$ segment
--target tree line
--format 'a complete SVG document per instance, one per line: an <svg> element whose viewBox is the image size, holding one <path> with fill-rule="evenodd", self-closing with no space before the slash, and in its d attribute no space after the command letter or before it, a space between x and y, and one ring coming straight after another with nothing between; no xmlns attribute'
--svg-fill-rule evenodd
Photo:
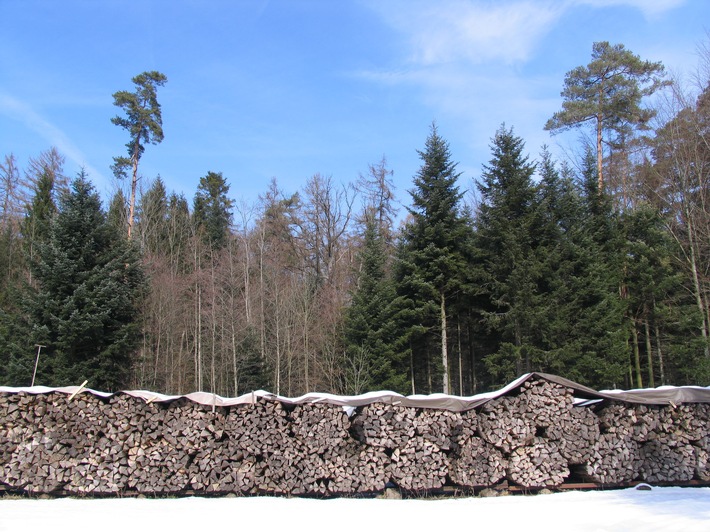
<svg viewBox="0 0 710 532"><path fill-rule="evenodd" d="M164 138L157 90L168 78L156 71L134 77L135 90L114 93L114 103L124 112L111 121L129 132L128 157L114 158L115 176L131 180L128 198L119 187L106 209L84 172L70 180L64 173L64 157L53 148L28 161L25 169L9 154L0 165L0 383L15 386L81 384L106 391L139 387L173 394L204 390L231 397L260 388L291 397L315 390L345 394L385 388L407 394L441 392L469 395L498 387L525 372L544 370L597 388L709 383L710 377L710 221L707 199L710 169L710 76L699 77L696 89L668 79L661 64L643 61L619 44L595 43L590 64L570 71L564 82L562 107L544 127L553 132L575 128L588 131L568 160L555 160L546 147L534 158L513 128L502 124L491 138L490 159L476 180L462 176L445 137L433 123L424 142L406 213L399 213L390 169L385 156L352 183L343 184L327 175L314 174L297 193L283 191L274 179L256 202L234 204L226 176L213 170L201 177L192 200L167 189L161 178L139 182L138 164L146 144L157 144Z"/></svg>

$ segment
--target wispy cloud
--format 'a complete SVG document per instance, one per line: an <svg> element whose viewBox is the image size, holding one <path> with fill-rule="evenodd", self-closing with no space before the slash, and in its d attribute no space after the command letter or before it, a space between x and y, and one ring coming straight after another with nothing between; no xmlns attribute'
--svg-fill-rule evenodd
<svg viewBox="0 0 710 532"><path fill-rule="evenodd" d="M493 60L508 63L526 60L538 39L545 35L563 12L562 4L558 2L543 2L527 0L497 3L450 0L432 2L424 0L413 0L405 1L374 2L371 7L407 39L409 44L409 61L414 64L427 65L463 60L474 64Z"/></svg>
<svg viewBox="0 0 710 532"><path fill-rule="evenodd" d="M685 0L572 0L568 4L580 4L587 5L598 8L620 6L628 6L633 7L641 11L647 19L659 16L670 10L678 7L685 3Z"/></svg>
<svg viewBox="0 0 710 532"><path fill-rule="evenodd" d="M659 15L682 4L683 0L443 0L435 2L428 0L366 0L371 9L395 32L398 52L382 69L356 72L356 76L387 87L402 87L418 92L420 101L432 109L434 118L448 118L459 137L467 138L471 149L479 153L478 158L487 157L488 141L502 121L515 126L517 133L527 140L531 151L536 152L541 144L549 141L549 135L543 131L544 123L559 105L558 97L561 81L558 72L552 78L541 74L534 76L523 72L528 62L535 59L545 40L571 11L582 6L602 9L621 6L636 8L647 18Z"/></svg>
<svg viewBox="0 0 710 532"><path fill-rule="evenodd" d="M464 61L470 64L477 64L494 61L508 64L527 61L534 53L536 45L552 30L563 15L576 6L584 5L599 8L626 6L636 8L648 18L660 15L683 4L685 0L505 0L494 2L479 0L393 0L385 2L375 0L368 5L389 25L402 35L407 43L407 61L411 64L425 66L449 62Z"/></svg>
<svg viewBox="0 0 710 532"><path fill-rule="evenodd" d="M94 180L100 180L105 184L110 181L100 172L86 162L87 158L82 152L61 129L43 117L28 104L10 95L0 92L0 113L11 119L21 123L38 134L46 140L49 146L54 146L66 157L78 166L83 167Z"/></svg>

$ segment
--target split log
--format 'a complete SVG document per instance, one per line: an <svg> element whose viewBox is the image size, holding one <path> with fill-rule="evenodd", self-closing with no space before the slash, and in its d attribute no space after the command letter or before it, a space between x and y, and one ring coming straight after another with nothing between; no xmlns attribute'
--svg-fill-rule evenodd
<svg viewBox="0 0 710 532"><path fill-rule="evenodd" d="M697 462L695 449L692 445L684 444L669 445L658 440L653 440L641 445L639 454L641 459L639 471L641 479L647 482L685 482L691 480L695 474Z"/></svg>
<svg viewBox="0 0 710 532"><path fill-rule="evenodd" d="M617 433L606 433L600 435L599 439L595 444L591 458L582 468L583 472L591 481L606 485L617 485L633 481L638 477L642 460L639 454L639 444L631 436Z"/></svg>
<svg viewBox="0 0 710 532"><path fill-rule="evenodd" d="M557 444L559 452L567 461L569 465L576 465L583 464L591 458L595 443L599 438L600 434L599 419L590 408L573 406L567 412L560 416L556 423L549 426L545 432L545 436Z"/></svg>
<svg viewBox="0 0 710 532"><path fill-rule="evenodd" d="M559 451L558 446L550 440L542 438L535 438L531 445L521 446L513 450L508 459L506 474L508 480L520 486L528 488L547 487L555 487L563 483L570 473L566 460Z"/></svg>
<svg viewBox="0 0 710 532"><path fill-rule="evenodd" d="M401 448L414 436L416 431L414 423L417 409L378 403L374 403L363 407L355 415L351 421L352 432L358 441L370 446L391 449Z"/></svg>
<svg viewBox="0 0 710 532"><path fill-rule="evenodd" d="M307 448L310 453L324 453L327 449L340 446L350 438L349 430L350 426L350 420L341 406L326 404L307 404L297 405L291 414L292 421L291 429L295 437Z"/></svg>
<svg viewBox="0 0 710 532"><path fill-rule="evenodd" d="M507 461L499 450L479 437L474 436L469 438L460 444L456 453L450 462L449 475L454 484L464 487L479 487L495 485L504 478L507 466Z"/></svg>
<svg viewBox="0 0 710 532"><path fill-rule="evenodd" d="M695 478L702 481L710 481L710 437L707 436L696 443L694 449L696 459L695 466Z"/></svg>
<svg viewBox="0 0 710 532"><path fill-rule="evenodd" d="M444 485L449 468L448 459L445 453L435 444L421 436L416 436L409 439L403 447L394 450L391 457L390 471L392 480L402 489L410 491L426 491L440 488Z"/></svg>
<svg viewBox="0 0 710 532"><path fill-rule="evenodd" d="M476 413L472 410L464 413L435 409L419 409L414 420L415 434L435 444L439 449L447 451L457 448L459 444L474 435L477 425Z"/></svg>
<svg viewBox="0 0 710 532"><path fill-rule="evenodd" d="M500 450L505 454L509 454L515 448L530 444L534 438L537 431L533 421L533 415L527 411L519 396L505 396L485 403L478 414L478 433L480 437Z"/></svg>

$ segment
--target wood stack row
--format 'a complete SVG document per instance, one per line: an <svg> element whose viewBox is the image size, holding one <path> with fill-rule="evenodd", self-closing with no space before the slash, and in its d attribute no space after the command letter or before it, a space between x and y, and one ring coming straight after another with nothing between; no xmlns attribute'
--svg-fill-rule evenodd
<svg viewBox="0 0 710 532"><path fill-rule="evenodd" d="M638 479L648 482L685 482L694 478L705 481L710 480L710 470L707 458L710 428L710 404L690 404L667 407L610 403L599 410L599 418L601 435L594 446L593 454L584 467L584 471L589 479L604 484L616 484Z"/></svg>
<svg viewBox="0 0 710 532"><path fill-rule="evenodd" d="M567 481L584 479L607 485L620 485L631 481L664 482L710 481L710 404L694 404L666 407L634 405L608 401L589 407L575 407L572 390L546 380L530 380L507 395L491 400L475 411L455 412L376 403L360 407L349 417L342 407L324 403L293 405L262 399L253 404L228 407L204 406L184 399L155 404L123 393L104 399L85 392L71 400L66 394L0 394L0 487L36 493L65 493L103 495L131 493L164 494L192 492L331 496L382 491L390 483L412 492L436 490L448 485L477 488L494 486L504 481L527 488L554 487Z"/></svg>

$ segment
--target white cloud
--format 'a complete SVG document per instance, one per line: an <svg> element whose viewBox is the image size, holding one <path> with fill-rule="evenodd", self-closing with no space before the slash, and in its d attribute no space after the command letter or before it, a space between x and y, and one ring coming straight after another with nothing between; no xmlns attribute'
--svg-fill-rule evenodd
<svg viewBox="0 0 710 532"><path fill-rule="evenodd" d="M26 103L7 94L0 93L0 114L4 114L11 119L21 123L47 141L49 145L57 148L59 152L80 167L84 168L92 179L97 179L105 183L110 182L102 174L86 162L87 159L80 149L76 146L62 130L47 120Z"/></svg>
<svg viewBox="0 0 710 532"><path fill-rule="evenodd" d="M628 6L638 9L648 18L660 15L683 4L685 0L503 0L495 2L480 0L398 0L373 0L367 3L387 23L403 35L407 43L407 59L410 64L429 66L435 64L462 61L474 64L496 61L508 64L526 61L534 52L535 46L555 25L562 16L576 6L585 5L597 8Z"/></svg>
<svg viewBox="0 0 710 532"><path fill-rule="evenodd" d="M528 0L494 3L459 0L443 0L435 2L423 0L377 2L371 7L382 16L386 22L403 34L409 43L409 62L420 65L429 65L462 60L473 63L496 61L511 63L526 60L537 42L557 20L563 11L559 2L536 2Z"/></svg>
<svg viewBox="0 0 710 532"><path fill-rule="evenodd" d="M559 76L531 75L525 72L525 66L538 52L544 39L573 11L581 5L598 9L627 6L637 9L647 18L661 14L680 5L681 0L440 0L367 0L368 4L396 34L401 47L399 56L392 59L389 68L354 73L358 77L388 87L400 87L415 91L421 102L432 110L432 117L448 123L470 151L473 161L469 161L467 171L475 175L481 163L487 162L489 141L502 122L515 127L516 133L526 140L528 149L534 158L543 143L554 144L543 128L545 122L559 106L559 93L562 82Z"/></svg>

